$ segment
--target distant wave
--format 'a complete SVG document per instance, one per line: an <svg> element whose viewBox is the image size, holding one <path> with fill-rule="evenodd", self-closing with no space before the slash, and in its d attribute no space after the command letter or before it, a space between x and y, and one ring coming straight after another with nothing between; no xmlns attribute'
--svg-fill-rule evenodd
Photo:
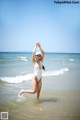
<svg viewBox="0 0 80 120"><path fill-rule="evenodd" d="M29 74L27 74L22 76L10 77L1 77L0 79L3 81L10 83L20 83L24 81L27 81L32 80L32 75L34 74L31 73ZM58 76L62 74L64 74L64 73L69 71L69 68L63 68L59 70L53 70L44 72L42 76L45 77L47 77L50 76L48 77L53 76Z"/></svg>
<svg viewBox="0 0 80 120"><path fill-rule="evenodd" d="M19 60L26 61L27 62L28 61L27 57L21 56L20 55Z"/></svg>
<svg viewBox="0 0 80 120"><path fill-rule="evenodd" d="M69 59L69 61L74 61L74 59Z"/></svg>

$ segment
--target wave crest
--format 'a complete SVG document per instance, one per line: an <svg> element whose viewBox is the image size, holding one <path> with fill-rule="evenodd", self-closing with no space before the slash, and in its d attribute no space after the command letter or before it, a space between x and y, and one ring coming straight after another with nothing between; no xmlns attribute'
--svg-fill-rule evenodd
<svg viewBox="0 0 80 120"><path fill-rule="evenodd" d="M69 71L69 69L68 68L64 68L59 70L48 71L43 74L43 76L47 77L48 76L57 76L61 74L65 74L63 73Z"/></svg>
<svg viewBox="0 0 80 120"><path fill-rule="evenodd" d="M21 59L18 60L25 61L27 62L28 61L27 57L22 56L18 57Z"/></svg>
<svg viewBox="0 0 80 120"><path fill-rule="evenodd" d="M20 83L26 81L32 80L32 75L34 74L31 73L29 74L27 74L22 76L10 77L1 77L0 79L3 81L10 83ZM69 71L69 68L63 68L59 70L53 70L44 72L42 75L43 77L47 77L50 76L48 77L53 76L58 76L62 74L64 74L64 73Z"/></svg>

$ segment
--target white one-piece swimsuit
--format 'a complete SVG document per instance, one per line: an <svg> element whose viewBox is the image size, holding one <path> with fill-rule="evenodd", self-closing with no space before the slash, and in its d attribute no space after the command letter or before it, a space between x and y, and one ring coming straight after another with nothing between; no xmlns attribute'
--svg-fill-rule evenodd
<svg viewBox="0 0 80 120"><path fill-rule="evenodd" d="M42 67L41 63L39 64L36 62L35 61L34 68L34 75L36 76L38 81L42 78Z"/></svg>

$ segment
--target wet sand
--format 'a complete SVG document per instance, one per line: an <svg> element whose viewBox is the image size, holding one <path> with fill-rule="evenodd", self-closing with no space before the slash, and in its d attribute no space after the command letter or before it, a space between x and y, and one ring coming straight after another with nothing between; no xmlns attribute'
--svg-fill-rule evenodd
<svg viewBox="0 0 80 120"><path fill-rule="evenodd" d="M9 113L9 120L80 120L80 91L70 91L56 92L52 92L48 90L48 91L43 90L41 94L40 100L36 100L34 96L32 95L29 96L25 95L25 96L21 98L17 98L14 102L14 100L9 102L10 103L5 104L1 104L0 106L0 110L2 113L2 111L4 112L5 111Z"/></svg>

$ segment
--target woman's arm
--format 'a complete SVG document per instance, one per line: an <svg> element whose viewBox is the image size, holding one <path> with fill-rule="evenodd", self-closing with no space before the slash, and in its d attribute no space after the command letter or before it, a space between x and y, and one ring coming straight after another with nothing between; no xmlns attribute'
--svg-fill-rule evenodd
<svg viewBox="0 0 80 120"><path fill-rule="evenodd" d="M35 56L36 50L38 46L38 44L37 42L33 50L32 55L32 62L34 65L35 61Z"/></svg>
<svg viewBox="0 0 80 120"><path fill-rule="evenodd" d="M37 47L37 45L35 45L35 46L32 53L32 62L34 65L35 61L35 54Z"/></svg>
<svg viewBox="0 0 80 120"><path fill-rule="evenodd" d="M44 57L44 53L45 55L44 51L41 46L40 43L38 45L41 51L42 55L42 57L41 61L43 61Z"/></svg>

